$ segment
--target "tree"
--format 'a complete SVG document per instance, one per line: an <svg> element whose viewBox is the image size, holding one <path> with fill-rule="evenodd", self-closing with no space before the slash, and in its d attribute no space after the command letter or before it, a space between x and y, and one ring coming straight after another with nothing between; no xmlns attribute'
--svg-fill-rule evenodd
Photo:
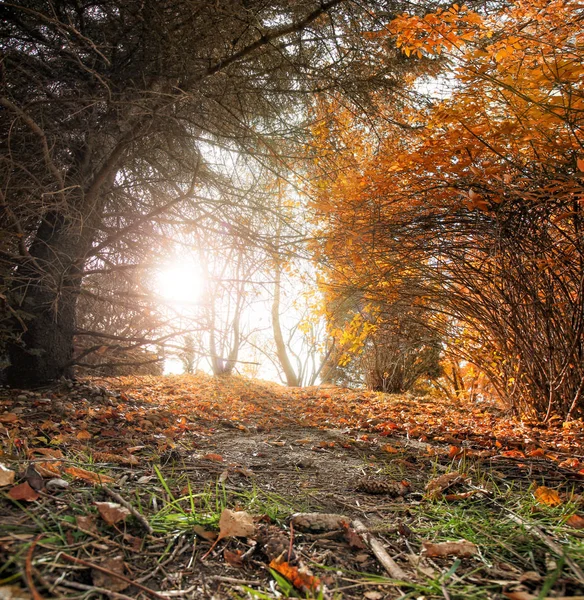
<svg viewBox="0 0 584 600"><path fill-rule="evenodd" d="M0 129L2 133L2 230L2 286L6 348L11 364L7 374L14 384L38 384L71 373L77 302L88 260L109 264L105 256L118 247L148 246L148 240L159 235L166 221L179 220L187 207L190 220L214 211L222 191L237 197L237 182L223 165L214 165L211 148L240 153L275 168L293 153L292 144L304 139L303 107L311 90L336 89L363 106L373 89L394 89L400 74L375 58L388 47L385 42L364 34L383 25L387 18L384 2L369 2L363 9L342 0L286 2L232 1L111 0L83 1L20 0L0 5L2 67Z"/></svg>
<svg viewBox="0 0 584 600"><path fill-rule="evenodd" d="M346 169L332 177L330 188L319 190L316 207L326 225L318 252L328 264L327 285L359 290L369 298L390 306L397 298L416 302L432 315L428 322L447 346L447 351L479 367L499 394L516 412L533 412L545 419L556 413L566 419L583 411L584 357L582 209L583 135L584 98L581 87L584 61L574 42L580 34L580 7L570 0L551 3L520 1L488 11L474 11L457 5L424 14L401 14L385 31L408 56L429 59L441 55L445 76L431 81L431 93L424 103L415 94L398 116L389 106L386 128L377 128L378 151L371 151L372 128L361 125L347 133L346 114L326 102L319 109L326 125L320 133L323 147L348 147L347 139L354 135L353 152L345 152ZM450 89L445 93L439 88L448 77Z"/></svg>

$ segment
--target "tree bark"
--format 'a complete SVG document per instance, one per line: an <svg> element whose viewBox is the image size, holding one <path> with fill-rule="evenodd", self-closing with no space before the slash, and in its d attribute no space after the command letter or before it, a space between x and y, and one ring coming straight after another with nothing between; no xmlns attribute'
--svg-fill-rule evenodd
<svg viewBox="0 0 584 600"><path fill-rule="evenodd" d="M15 303L25 314L26 328L18 340L11 342L7 349L11 364L6 371L7 380L14 385L39 385L72 374L73 340L76 323L76 305L81 283L83 264L79 257L83 255L83 246L91 242L74 230L68 218L53 210L46 215L38 229L26 260L17 270L12 295L15 299Z"/></svg>
<svg viewBox="0 0 584 600"><path fill-rule="evenodd" d="M276 266L274 294L271 313L274 339L276 346L277 356L285 376L287 385L291 387L298 387L300 384L298 377L290 361L288 354L281 327L280 318L281 286L281 263L279 258L275 257Z"/></svg>

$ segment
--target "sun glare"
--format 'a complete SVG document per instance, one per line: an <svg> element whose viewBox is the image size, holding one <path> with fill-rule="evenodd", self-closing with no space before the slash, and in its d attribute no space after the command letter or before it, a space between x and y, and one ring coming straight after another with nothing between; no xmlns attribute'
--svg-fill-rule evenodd
<svg viewBox="0 0 584 600"><path fill-rule="evenodd" d="M168 302L179 304L188 304L195 303L201 300L204 289L204 279L198 267L195 263L189 263L184 262L172 264L159 272L156 278L156 290L158 294Z"/></svg>

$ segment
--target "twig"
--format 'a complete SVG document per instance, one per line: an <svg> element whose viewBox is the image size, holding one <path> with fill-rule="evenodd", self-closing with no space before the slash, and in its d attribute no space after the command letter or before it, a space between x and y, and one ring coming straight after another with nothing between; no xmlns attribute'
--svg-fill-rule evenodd
<svg viewBox="0 0 584 600"><path fill-rule="evenodd" d="M379 540L371 534L362 521L356 519L352 521L352 525L356 532L360 535L384 568L392 578L405 582L410 581L406 574L387 552Z"/></svg>
<svg viewBox="0 0 584 600"><path fill-rule="evenodd" d="M27 553L25 564L25 577L27 585L31 593L33 600L43 600L42 596L40 595L35 586L32 574L32 561L34 550L37 544L37 543L44 534L40 534L33 540Z"/></svg>
<svg viewBox="0 0 584 600"><path fill-rule="evenodd" d="M102 572L110 576L121 580L140 589L156 598L164 599L165 597L145 586L128 578L123 575L116 573L97 564L69 555L65 553L61 553L62 557L70 561Z"/></svg>
<svg viewBox="0 0 584 600"><path fill-rule="evenodd" d="M142 526L151 536L155 533L153 529L144 516L127 501L118 494L106 486L105 485L101 487L106 493L108 495L117 502L129 510L132 514L139 522Z"/></svg>
<svg viewBox="0 0 584 600"><path fill-rule="evenodd" d="M207 579L236 585L261 586L261 581L239 579L225 576L211 576ZM174 597L178 597L190 594L199 588L200 584L196 584L184 590L174 590L165 592L161 592L162 596L166 598Z"/></svg>
<svg viewBox="0 0 584 600"><path fill-rule="evenodd" d="M105 588L97 587L93 585L88 585L71 581L63 580L58 584L71 588L81 590L89 590L100 593L113 599L114 600L134 600L134 598L121 593L112 591Z"/></svg>

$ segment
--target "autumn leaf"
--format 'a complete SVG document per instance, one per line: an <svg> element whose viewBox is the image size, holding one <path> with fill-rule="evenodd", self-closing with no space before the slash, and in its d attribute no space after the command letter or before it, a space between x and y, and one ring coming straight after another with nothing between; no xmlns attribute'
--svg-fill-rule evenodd
<svg viewBox="0 0 584 600"><path fill-rule="evenodd" d="M113 525L126 519L131 513L128 509L114 502L95 502L94 504L97 508L99 513L106 523Z"/></svg>
<svg viewBox="0 0 584 600"><path fill-rule="evenodd" d="M115 576L115 574L124 575L126 570L122 556L118 556L105 559L100 565L104 570L93 568L91 573L93 584L97 587L104 588L113 592L121 592L129 587L130 583Z"/></svg>
<svg viewBox="0 0 584 600"><path fill-rule="evenodd" d="M224 462L225 459L221 455L213 453L210 453L205 455L201 458L217 462Z"/></svg>
<svg viewBox="0 0 584 600"><path fill-rule="evenodd" d="M387 444L381 447L381 449L385 452L386 452L390 454L395 454L400 452L398 449L388 444Z"/></svg>
<svg viewBox="0 0 584 600"><path fill-rule="evenodd" d="M233 511L229 509L224 509L221 514L219 522L219 535L216 541L229 537L251 537L255 532L256 527L253 521L253 517L248 513L244 511Z"/></svg>
<svg viewBox="0 0 584 600"><path fill-rule="evenodd" d="M14 483L15 476L15 472L9 469L4 465L0 462L0 487L11 485Z"/></svg>
<svg viewBox="0 0 584 600"><path fill-rule="evenodd" d="M88 471L79 467L71 466L64 469L64 473L65 473L75 478L80 479L85 481L96 485L100 485L108 483L112 483L115 481L113 478L106 475L96 473Z"/></svg>
<svg viewBox="0 0 584 600"><path fill-rule="evenodd" d="M583 516L576 514L572 514L565 522L565 524L575 529L584 529L584 517L581 517Z"/></svg>
<svg viewBox="0 0 584 600"><path fill-rule="evenodd" d="M23 500L29 502L37 500L39 498L39 494L27 483L29 482L24 482L10 489L7 495L14 500Z"/></svg>
<svg viewBox="0 0 584 600"><path fill-rule="evenodd" d="M90 439L94 436L86 430L82 430L77 433L76 438L81 441L85 441Z"/></svg>
<svg viewBox="0 0 584 600"><path fill-rule="evenodd" d="M432 499L439 499L444 491L455 484L463 481L462 475L455 471L454 472L446 473L428 482L425 489L427 498Z"/></svg>
<svg viewBox="0 0 584 600"><path fill-rule="evenodd" d="M213 542L217 540L218 534L216 531L210 531L206 529L199 525L194 525L193 530L198 536L208 541Z"/></svg>
<svg viewBox="0 0 584 600"><path fill-rule="evenodd" d="M269 564L270 568L282 575L293 585L302 592L306 594L313 592L320 586L320 580L311 573L308 569L291 566L288 562L277 559L273 559Z"/></svg>
<svg viewBox="0 0 584 600"><path fill-rule="evenodd" d="M61 472L60 468L62 463L59 461L50 462L46 461L42 461L40 462L35 462L35 467L41 476L49 478L57 476L60 476Z"/></svg>
<svg viewBox="0 0 584 600"><path fill-rule="evenodd" d="M76 525L81 529L93 533L97 533L97 527L93 516L76 516Z"/></svg>
<svg viewBox="0 0 584 600"><path fill-rule="evenodd" d="M433 543L425 540L422 544L422 551L426 556L433 557L455 556L457 557L464 558L471 557L478 554L478 547L473 543L466 540L461 540L449 542Z"/></svg>
<svg viewBox="0 0 584 600"><path fill-rule="evenodd" d="M538 486L534 492L535 499L540 503L548 506L553 507L561 505L563 502L559 495L557 491L552 489L545 486Z"/></svg>
<svg viewBox="0 0 584 600"><path fill-rule="evenodd" d="M234 552L225 549L223 554L226 562L230 565L237 568L242 568L243 566L242 551L238 550Z"/></svg>
<svg viewBox="0 0 584 600"><path fill-rule="evenodd" d="M14 413L5 412L5 413L0 414L0 423L14 423L18 421L18 415Z"/></svg>

